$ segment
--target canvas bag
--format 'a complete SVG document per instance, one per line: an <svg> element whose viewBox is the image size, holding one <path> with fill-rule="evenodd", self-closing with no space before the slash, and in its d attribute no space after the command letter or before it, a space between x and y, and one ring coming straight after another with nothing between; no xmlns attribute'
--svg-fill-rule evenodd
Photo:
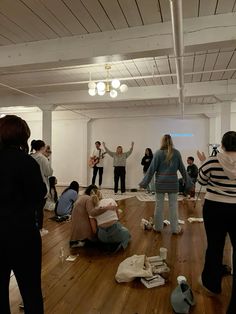
<svg viewBox="0 0 236 314"><path fill-rule="evenodd" d="M120 283L123 282L129 282L133 280L137 277L149 277L153 276L151 267L150 263L146 260L146 255L134 255L132 256L127 258L119 264L116 275L115 276L116 281Z"/></svg>

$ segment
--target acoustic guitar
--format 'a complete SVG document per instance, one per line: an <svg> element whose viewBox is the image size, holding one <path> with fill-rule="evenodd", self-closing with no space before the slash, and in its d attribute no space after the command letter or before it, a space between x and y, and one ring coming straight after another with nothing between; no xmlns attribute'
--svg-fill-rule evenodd
<svg viewBox="0 0 236 314"><path fill-rule="evenodd" d="M91 157L90 158L88 162L88 166L91 168L92 168L98 164L101 158L102 159L103 159L105 154L107 153L105 152L103 153L102 153L100 157L95 157L97 156Z"/></svg>

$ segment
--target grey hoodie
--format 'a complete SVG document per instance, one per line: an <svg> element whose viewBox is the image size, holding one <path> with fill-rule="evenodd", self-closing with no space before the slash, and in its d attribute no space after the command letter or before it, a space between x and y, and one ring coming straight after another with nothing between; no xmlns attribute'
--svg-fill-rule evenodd
<svg viewBox="0 0 236 314"><path fill-rule="evenodd" d="M231 181L232 180L236 180L236 152L223 152L217 154L218 159L225 173Z"/></svg>

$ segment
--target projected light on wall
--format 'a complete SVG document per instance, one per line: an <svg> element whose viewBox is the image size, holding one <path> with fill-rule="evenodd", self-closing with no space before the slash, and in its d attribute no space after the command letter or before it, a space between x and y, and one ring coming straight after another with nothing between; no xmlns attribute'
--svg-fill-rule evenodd
<svg viewBox="0 0 236 314"><path fill-rule="evenodd" d="M195 136L191 133L170 133L171 137L192 137Z"/></svg>

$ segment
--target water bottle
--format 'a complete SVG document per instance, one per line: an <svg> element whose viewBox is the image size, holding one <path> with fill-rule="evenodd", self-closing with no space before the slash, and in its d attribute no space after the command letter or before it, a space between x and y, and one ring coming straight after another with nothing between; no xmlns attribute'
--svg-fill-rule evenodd
<svg viewBox="0 0 236 314"><path fill-rule="evenodd" d="M65 258L64 247L61 247L60 249L60 253L59 257L62 264L64 263Z"/></svg>
<svg viewBox="0 0 236 314"><path fill-rule="evenodd" d="M187 280L185 276L180 275L180 276L177 277L177 282L179 286L181 283L181 282L186 283L187 283Z"/></svg>
<svg viewBox="0 0 236 314"><path fill-rule="evenodd" d="M177 282L178 284L171 294L171 304L173 308L173 310L177 313L184 314L188 314L190 309L195 303L193 294L190 286L188 285L187 280L185 276L181 275L177 277Z"/></svg>

